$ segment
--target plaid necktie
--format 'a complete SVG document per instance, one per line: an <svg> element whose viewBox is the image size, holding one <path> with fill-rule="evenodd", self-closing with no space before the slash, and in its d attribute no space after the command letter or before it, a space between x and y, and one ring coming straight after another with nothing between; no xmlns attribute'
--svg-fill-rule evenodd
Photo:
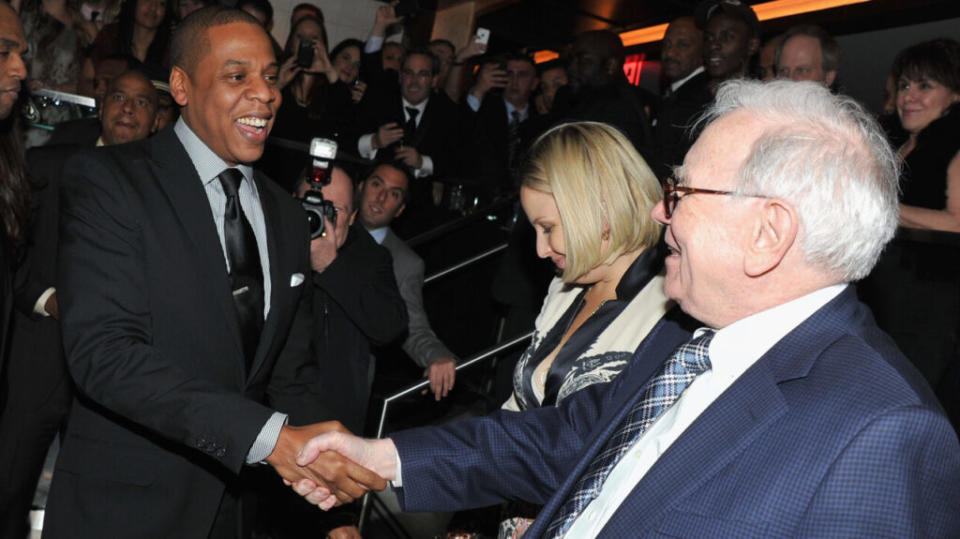
<svg viewBox="0 0 960 539"><path fill-rule="evenodd" d="M547 530L546 537L563 537L577 517L590 502L596 498L611 471L629 449L659 416L673 404L698 375L711 368L708 352L710 342L715 334L715 330L707 329L693 339L679 346L658 372L644 386L642 395L612 436L590 464L578 481L571 494L562 505Z"/></svg>

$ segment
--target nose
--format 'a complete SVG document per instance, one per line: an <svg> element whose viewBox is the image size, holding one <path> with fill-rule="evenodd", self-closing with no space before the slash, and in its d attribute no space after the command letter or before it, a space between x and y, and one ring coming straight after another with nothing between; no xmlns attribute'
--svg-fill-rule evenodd
<svg viewBox="0 0 960 539"><path fill-rule="evenodd" d="M651 217L657 221L664 225L668 225L670 223L670 219L666 215L663 199L659 203L655 204L651 210Z"/></svg>
<svg viewBox="0 0 960 539"><path fill-rule="evenodd" d="M18 53L11 53L11 58L9 61L9 72L10 76L20 81L24 80L27 76L27 70L22 56Z"/></svg>
<svg viewBox="0 0 960 539"><path fill-rule="evenodd" d="M537 254L539 258L548 258L552 251L544 234L537 234L536 243L536 248Z"/></svg>
<svg viewBox="0 0 960 539"><path fill-rule="evenodd" d="M264 103L272 103L277 99L278 91L276 86L267 82L263 77L253 76L248 79L251 81L247 93L247 98L260 101Z"/></svg>
<svg viewBox="0 0 960 539"><path fill-rule="evenodd" d="M381 190L377 192L376 197L377 203L378 201L381 205L382 204L386 201L387 195L387 194L386 190Z"/></svg>

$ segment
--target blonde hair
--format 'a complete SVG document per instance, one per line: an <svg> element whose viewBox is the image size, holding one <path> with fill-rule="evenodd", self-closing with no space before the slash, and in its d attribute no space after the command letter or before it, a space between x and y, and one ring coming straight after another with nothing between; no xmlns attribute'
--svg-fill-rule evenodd
<svg viewBox="0 0 960 539"><path fill-rule="evenodd" d="M612 126L596 122L573 122L559 125L547 131L534 142L521 175L522 186L552 194L559 210L566 248L566 262L562 277L565 282L573 282L601 264L612 262L622 254L654 245L659 239L661 225L649 216L653 206L663 199L659 181L628 139ZM606 253L601 253L601 242L608 235L609 241Z"/></svg>

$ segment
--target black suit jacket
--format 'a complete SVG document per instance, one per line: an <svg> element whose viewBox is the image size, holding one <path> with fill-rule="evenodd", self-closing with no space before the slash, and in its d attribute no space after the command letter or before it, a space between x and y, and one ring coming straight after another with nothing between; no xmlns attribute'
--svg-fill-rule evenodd
<svg viewBox="0 0 960 539"><path fill-rule="evenodd" d="M506 106L501 93L486 93L479 109L475 113L464 100L460 107L466 125L469 130L463 154L463 172L465 176L486 188L512 192L515 187L509 173L509 125ZM518 150L518 161L541 130L543 123L532 103L528 106L528 118L519 124L520 146Z"/></svg>
<svg viewBox="0 0 960 539"><path fill-rule="evenodd" d="M392 258L387 250L376 243L362 227L355 225L351 229L345 243L338 251L336 259L321 273L313 273L315 322L314 337L321 374L322 395L331 412L331 419L338 419L353 432L362 433L371 391L374 368L371 345L385 345L402 335L407 328L407 311L394 277Z"/></svg>
<svg viewBox="0 0 960 539"><path fill-rule="evenodd" d="M235 482L250 448L274 409L298 413L291 422L312 419L317 375L309 353L311 291L307 225L294 199L257 173L255 179L266 223L272 287L269 310L250 372L245 371L240 333L222 249L204 188L188 155L171 127L147 140L80 153L69 162L62 186L58 292L65 351L78 390L51 488L44 533L50 537L207 537L226 486Z"/></svg>
<svg viewBox="0 0 960 539"><path fill-rule="evenodd" d="M656 149L656 157L651 167L660 179L670 174L673 166L682 164L683 158L699 134L693 128L698 116L713 100L713 95L709 88L709 78L706 72L702 72L679 87L672 95L662 100L659 109L654 134Z"/></svg>

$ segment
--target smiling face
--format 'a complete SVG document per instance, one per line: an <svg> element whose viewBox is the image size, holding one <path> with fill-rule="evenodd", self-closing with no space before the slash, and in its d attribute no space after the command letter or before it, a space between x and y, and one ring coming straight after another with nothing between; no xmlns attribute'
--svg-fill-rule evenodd
<svg viewBox="0 0 960 539"><path fill-rule="evenodd" d="M400 73L401 94L411 105L417 105L429 97L431 91L436 83L437 77L432 71L433 63L431 58L423 54L412 53L406 58Z"/></svg>
<svg viewBox="0 0 960 539"><path fill-rule="evenodd" d="M173 67L170 79L171 92L182 109L182 116L187 124L205 144L230 166L240 163L249 164L259 159L274 120L274 116L281 99L277 84L278 67L269 38L260 26L242 22L235 22L208 28L209 48L189 74L179 67Z"/></svg>
<svg viewBox="0 0 960 539"><path fill-rule="evenodd" d="M392 166L386 165L380 165L373 172L360 186L360 199L359 216L361 224L368 230L389 226L395 218L401 215L405 207L405 198L408 187L408 181L404 173Z"/></svg>
<svg viewBox="0 0 960 539"><path fill-rule="evenodd" d="M671 82L683 79L702 65L703 57L702 49L703 41L703 34L696 26L694 20L690 17L682 17L670 23L667 29L662 43L661 62L666 79Z"/></svg>
<svg viewBox="0 0 960 539"><path fill-rule="evenodd" d="M537 255L541 258L549 258L559 270L564 269L566 261L566 249L562 222L557 204L552 194L527 187L522 187L520 193L521 203L526 214L536 233L536 247Z"/></svg>
<svg viewBox="0 0 960 539"><path fill-rule="evenodd" d="M156 91L146 76L136 72L129 72L113 80L109 88L100 111L103 141L105 145L119 144L146 138L157 126L158 95Z"/></svg>
<svg viewBox="0 0 960 539"><path fill-rule="evenodd" d="M686 194L678 201L671 218L667 218L662 203L655 205L651 216L666 226L665 241L670 252L665 262L667 273L664 285L666 295L677 302L686 313L715 328L723 327L731 321L728 312L743 288L744 276L743 252L750 239L751 201L759 200L721 195ZM738 172L751 149L752 143L760 134L758 122L745 112L734 112L709 125L686 156L679 184L685 186L717 190L732 190ZM733 145L729 144L731 137L744 143Z"/></svg>
<svg viewBox="0 0 960 539"><path fill-rule="evenodd" d="M16 14L6 3L0 6L0 120L8 117L19 96L21 81L27 77L26 67L22 57L26 50L26 44L24 32Z"/></svg>
<svg viewBox="0 0 960 539"><path fill-rule="evenodd" d="M707 24L704 34L704 68L713 80L724 80L744 75L747 71L750 57L755 53L758 47L758 40L751 37L747 24L742 21L721 13L712 17Z"/></svg>
<svg viewBox="0 0 960 539"><path fill-rule="evenodd" d="M960 94L952 91L946 86L934 80L926 78L916 81L902 76L897 86L896 101L896 109L902 125L908 133L917 134L935 120L943 116L949 106L960 101Z"/></svg>
<svg viewBox="0 0 960 539"><path fill-rule="evenodd" d="M337 71L340 79L346 83L351 84L357 80L359 74L361 53L360 48L353 46L347 46L340 51L333 60L334 67Z"/></svg>

